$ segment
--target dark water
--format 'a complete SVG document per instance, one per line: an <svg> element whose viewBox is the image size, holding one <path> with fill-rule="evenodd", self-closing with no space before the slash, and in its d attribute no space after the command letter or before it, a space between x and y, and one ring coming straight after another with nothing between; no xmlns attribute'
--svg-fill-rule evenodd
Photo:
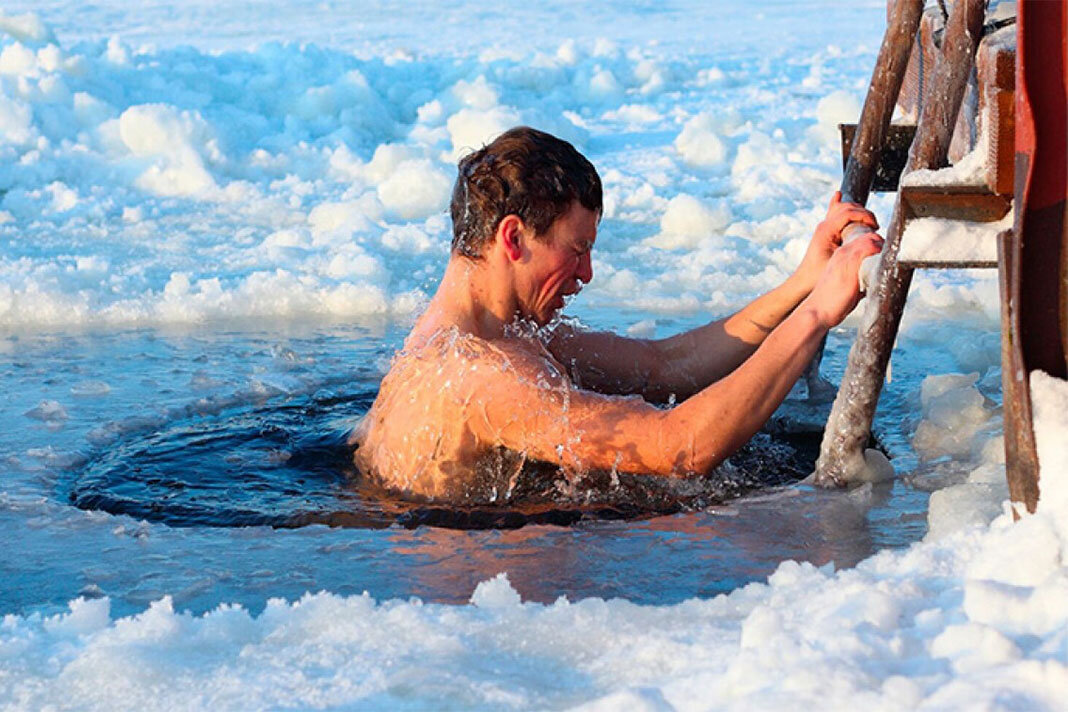
<svg viewBox="0 0 1068 712"><path fill-rule="evenodd" d="M129 434L92 457L72 479L68 498L74 506L183 527L205 526L218 527L267 526L289 529L313 524L365 528L430 525L464 529L513 528L531 524L571 525L584 520L624 519L699 510L759 489L796 482L811 472L818 451L820 432L792 432L774 424L759 434L713 476L691 481L668 481L657 477L597 472L575 480L545 466L529 468L507 502L473 506L410 501L368 483L352 465L350 448L345 442L352 425L369 408L376 394L372 389L345 392L323 389L313 394L233 407L213 415L197 416L169 423L157 430Z"/></svg>

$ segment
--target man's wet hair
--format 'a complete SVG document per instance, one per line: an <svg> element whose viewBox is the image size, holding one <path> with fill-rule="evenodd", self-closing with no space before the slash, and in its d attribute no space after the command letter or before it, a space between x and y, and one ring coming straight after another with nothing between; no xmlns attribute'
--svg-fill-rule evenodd
<svg viewBox="0 0 1068 712"><path fill-rule="evenodd" d="M458 163L458 176L453 190L450 208L453 225L452 252L474 259L480 258L486 245L491 242L501 220L512 213L535 231L536 238L547 240L545 236L553 222L568 211L574 200L599 215L602 211L602 185L594 166L568 142L530 127L517 127L503 133L488 145L463 157Z"/></svg>

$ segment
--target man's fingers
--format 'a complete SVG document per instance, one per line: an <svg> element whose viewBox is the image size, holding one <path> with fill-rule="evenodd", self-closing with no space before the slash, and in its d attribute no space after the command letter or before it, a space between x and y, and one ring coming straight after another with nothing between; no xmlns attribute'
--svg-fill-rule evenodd
<svg viewBox="0 0 1068 712"><path fill-rule="evenodd" d="M852 241L846 246L838 251L842 253L841 260L842 265L854 263L853 264L857 265L869 256L877 254L882 250L884 239L876 233L868 233ZM849 267L846 272L850 272L856 267Z"/></svg>
<svg viewBox="0 0 1068 712"><path fill-rule="evenodd" d="M832 240L836 245L840 245L847 241L850 241L861 234L864 234L876 231L879 226L870 218L866 218L862 215L857 215L852 219L847 219L833 230Z"/></svg>
<svg viewBox="0 0 1068 712"><path fill-rule="evenodd" d="M850 223L859 223L871 226L876 230L878 227L878 222L874 214L862 207L856 206L842 212L836 216L842 223L843 227Z"/></svg>
<svg viewBox="0 0 1068 712"><path fill-rule="evenodd" d="M835 206L841 203L841 198L842 194L840 190L834 193L829 204L828 211L832 210Z"/></svg>
<svg viewBox="0 0 1068 712"><path fill-rule="evenodd" d="M870 233L862 239L855 241L859 244L857 249L863 253L861 259L871 255L879 253L882 249L884 242L883 238L876 233Z"/></svg>
<svg viewBox="0 0 1068 712"><path fill-rule="evenodd" d="M870 225L877 229L878 227L878 221L874 214L867 210L862 208L854 213L853 214L858 222L862 222L865 224Z"/></svg>

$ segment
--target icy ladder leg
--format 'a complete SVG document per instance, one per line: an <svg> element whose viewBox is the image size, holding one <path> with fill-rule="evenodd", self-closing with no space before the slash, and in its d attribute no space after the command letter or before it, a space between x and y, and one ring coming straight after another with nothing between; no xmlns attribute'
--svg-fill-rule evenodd
<svg viewBox="0 0 1068 712"><path fill-rule="evenodd" d="M850 352L846 369L825 430L814 480L820 486L842 486L850 482L882 478L889 474L889 463L876 451L865 451L886 367L896 335L913 271L898 264L897 254L906 221L905 210L899 194L890 227L887 234L875 288L869 294L862 323ZM959 0L954 5L947 25L942 51L942 61L937 64L921 114L905 173L921 168L938 168L945 164L951 137L979 40L985 15L985 0Z"/></svg>

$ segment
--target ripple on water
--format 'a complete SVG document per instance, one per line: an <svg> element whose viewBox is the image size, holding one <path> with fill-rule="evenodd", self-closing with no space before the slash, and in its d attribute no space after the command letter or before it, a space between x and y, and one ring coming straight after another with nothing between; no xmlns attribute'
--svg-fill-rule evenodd
<svg viewBox="0 0 1068 712"><path fill-rule="evenodd" d="M563 477L555 468L534 465L523 472L527 482L493 504L466 506L403 500L362 480L352 464L350 448L345 443L349 430L375 399L375 391L362 390L348 393L329 391L228 408L216 414L181 419L155 428L126 434L92 457L72 478L67 497L75 506L179 526L239 527L244 526L298 527L313 524L368 528L429 525L459 528L512 528L534 523L568 525L587 519L612 519L642 517L707 507L752 491L796 481L810 473L819 448L819 432L788 432L774 427L759 434L713 476L697 480L675 480L618 473L594 473L576 480Z"/></svg>

